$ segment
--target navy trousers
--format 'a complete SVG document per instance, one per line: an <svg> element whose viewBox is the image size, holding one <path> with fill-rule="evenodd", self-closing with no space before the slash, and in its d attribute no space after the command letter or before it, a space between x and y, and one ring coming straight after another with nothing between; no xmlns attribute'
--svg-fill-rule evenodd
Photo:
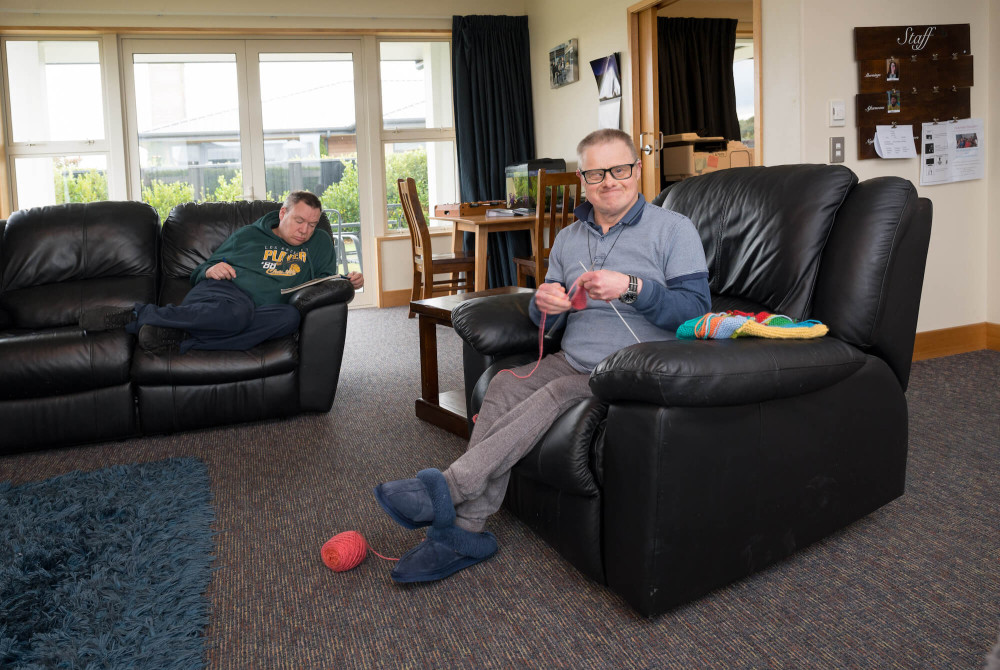
<svg viewBox="0 0 1000 670"><path fill-rule="evenodd" d="M216 350L248 350L264 341L297 332L301 316L295 307L285 304L276 304L257 307L250 296L228 280L205 279L194 286L179 305L158 306L151 304L136 306L137 320L126 329L135 333L143 325L167 327L186 331L190 336L179 344L181 353L191 349Z"/></svg>

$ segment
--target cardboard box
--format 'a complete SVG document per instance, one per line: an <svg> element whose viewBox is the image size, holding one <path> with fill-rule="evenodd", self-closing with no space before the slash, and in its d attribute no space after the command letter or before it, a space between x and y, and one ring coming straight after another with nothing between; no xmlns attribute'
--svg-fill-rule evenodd
<svg viewBox="0 0 1000 670"><path fill-rule="evenodd" d="M719 170L752 165L752 150L738 141L727 141L721 137L700 137L693 133L664 136L664 147L661 153L661 167L664 180L674 181Z"/></svg>

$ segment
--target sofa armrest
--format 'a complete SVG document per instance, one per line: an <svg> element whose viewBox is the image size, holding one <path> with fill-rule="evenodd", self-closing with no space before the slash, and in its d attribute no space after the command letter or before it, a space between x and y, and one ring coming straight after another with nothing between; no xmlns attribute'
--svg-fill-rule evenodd
<svg viewBox="0 0 1000 670"><path fill-rule="evenodd" d="M865 355L853 346L831 337L802 340L740 339L718 340L680 340L639 344L622 349L601 362L593 372L590 381L592 391L605 402L638 401L668 407L707 407L749 404L800 395L833 385L858 371L865 363Z"/></svg>
<svg viewBox="0 0 1000 670"><path fill-rule="evenodd" d="M323 306L338 303L348 303L352 301L355 291L348 279L334 279L309 286L293 292L288 302L297 308L302 315L311 310Z"/></svg>
<svg viewBox="0 0 1000 670"><path fill-rule="evenodd" d="M290 302L299 309L302 316L299 332L299 379L300 409L305 411L329 412L335 398L344 351L348 313L347 305L354 297L354 289L347 280L333 280L304 288L294 294Z"/></svg>
<svg viewBox="0 0 1000 670"><path fill-rule="evenodd" d="M533 293L516 293L512 294L476 298L461 303L453 309L451 316L454 330L477 353L494 358L529 351L537 352L539 328L530 320L529 306ZM555 331L550 331L545 335L544 347L545 353L551 353L558 350L562 335L562 327Z"/></svg>

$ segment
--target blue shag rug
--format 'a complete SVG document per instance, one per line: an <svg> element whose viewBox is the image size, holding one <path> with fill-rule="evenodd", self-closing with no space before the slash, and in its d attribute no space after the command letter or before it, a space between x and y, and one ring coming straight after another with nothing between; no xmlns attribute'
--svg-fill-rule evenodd
<svg viewBox="0 0 1000 670"><path fill-rule="evenodd" d="M7 482L0 483L0 668L200 668L204 666L204 631L209 619L209 603L204 594L210 581L213 545L211 494L206 466L198 460L187 458L150 463L116 466L89 473L73 472L41 482L12 486Z"/></svg>

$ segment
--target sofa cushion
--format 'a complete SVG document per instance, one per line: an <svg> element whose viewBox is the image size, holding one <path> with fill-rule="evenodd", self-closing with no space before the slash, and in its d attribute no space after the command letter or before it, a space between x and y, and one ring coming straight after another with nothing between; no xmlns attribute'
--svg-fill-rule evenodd
<svg viewBox="0 0 1000 670"><path fill-rule="evenodd" d="M712 295L736 297L766 306L767 310L801 320L808 317L821 256L839 207L857 182L856 176L847 167L820 165L787 165L771 167L754 167L720 171L685 180L672 186L662 206L690 217L699 231L706 253Z"/></svg>
<svg viewBox="0 0 1000 670"><path fill-rule="evenodd" d="M296 336L290 336L269 340L247 351L215 351L191 350L183 354L175 352L153 353L137 348L133 359L132 370L133 381L140 386L185 386L222 384L262 378L296 371L298 364L298 344Z"/></svg>
<svg viewBox="0 0 1000 670"><path fill-rule="evenodd" d="M94 279L56 283L5 292L2 297L3 308L9 315L10 325L19 329L43 329L77 325L83 311L97 306L130 307L136 304L145 304L152 301L155 295L155 278L151 277L126 277Z"/></svg>
<svg viewBox="0 0 1000 670"><path fill-rule="evenodd" d="M0 400L35 398L63 395L127 384L129 380L130 360L134 338L123 331L87 333L73 326L36 332L24 331L0 331Z"/></svg>
<svg viewBox="0 0 1000 670"><path fill-rule="evenodd" d="M16 211L3 227L3 240L0 246L0 307L7 315L12 327L38 329L76 324L82 310L92 306L107 305L129 306L137 302L150 302L155 298L159 244L158 218L154 209L142 202L114 202L78 203Z"/></svg>

